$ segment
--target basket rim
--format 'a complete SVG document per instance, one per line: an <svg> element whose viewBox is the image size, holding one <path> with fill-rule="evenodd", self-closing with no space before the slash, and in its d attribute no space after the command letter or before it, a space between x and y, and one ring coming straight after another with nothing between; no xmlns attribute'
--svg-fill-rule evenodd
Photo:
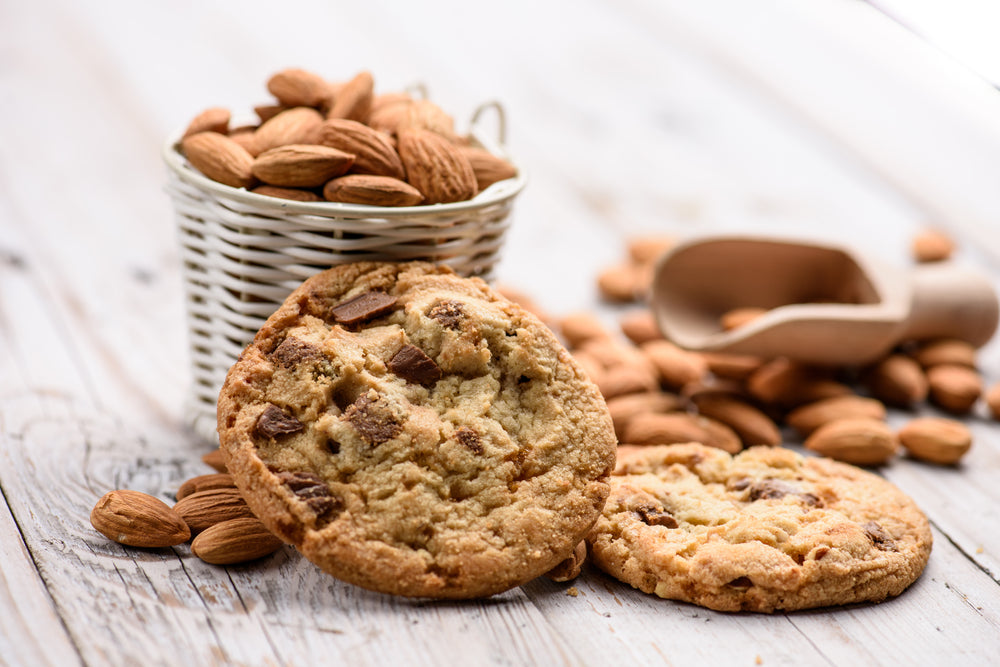
<svg viewBox="0 0 1000 667"><path fill-rule="evenodd" d="M172 172L184 182L201 190L264 210L327 217L362 217L390 218L432 216L476 210L507 201L515 196L525 187L527 180L523 166L504 155L518 170L515 177L494 183L471 199L459 202L401 207L386 207L329 202L301 202L253 193L247 190L226 185L213 180L198 171L184 158L179 149L183 131L177 131L163 143L162 157Z"/></svg>

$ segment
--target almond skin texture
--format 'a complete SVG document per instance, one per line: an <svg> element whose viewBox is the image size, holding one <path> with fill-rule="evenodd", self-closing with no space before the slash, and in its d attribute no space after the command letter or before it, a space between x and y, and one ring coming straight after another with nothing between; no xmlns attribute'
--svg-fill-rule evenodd
<svg viewBox="0 0 1000 667"><path fill-rule="evenodd" d="M248 188L254 184L255 180L252 170L254 158L247 150L228 137L216 132L201 132L184 138L181 143L181 151L192 165L205 176L213 180L235 188Z"/></svg>
<svg viewBox="0 0 1000 667"><path fill-rule="evenodd" d="M407 174L407 181L424 195L426 204L446 203L470 200L478 193L474 171L468 160L458 148L443 137L428 130L416 129L408 129L400 132L398 140L398 151Z"/></svg>
<svg viewBox="0 0 1000 667"><path fill-rule="evenodd" d="M183 518L165 503L157 498L141 492L129 490L115 490L104 495L96 504L91 513L90 518L92 526L109 539L128 546L152 548L166 547L183 543L190 539L191 533Z"/></svg>
<svg viewBox="0 0 1000 667"><path fill-rule="evenodd" d="M406 106L406 114L397 127L397 132L406 129L417 129L428 130L445 138L451 143L458 141L454 129L454 119L435 103L426 99L418 99Z"/></svg>
<svg viewBox="0 0 1000 667"><path fill-rule="evenodd" d="M289 68L276 73L269 78L266 85L268 90L283 106L292 107L298 106L317 107L325 101L329 94L329 86L325 79L317 74L303 69L295 68Z"/></svg>
<svg viewBox="0 0 1000 667"><path fill-rule="evenodd" d="M728 427L716 421L706 417L684 413L655 414L648 413L635 416L628 424L621 440L622 444L643 445L671 444L691 442L699 442L707 446L715 447L733 454L742 450L742 444L737 434Z"/></svg>
<svg viewBox="0 0 1000 667"><path fill-rule="evenodd" d="M479 191L484 190L494 183L512 178L517 175L517 169L508 161L482 148L471 146L464 146L460 148L470 162L477 181Z"/></svg>
<svg viewBox="0 0 1000 667"><path fill-rule="evenodd" d="M229 125L231 118L231 113L229 109L221 107L213 107L203 111L192 119L182 137L187 137L202 132L214 132L224 134L228 132Z"/></svg>
<svg viewBox="0 0 1000 667"><path fill-rule="evenodd" d="M886 420L886 407L876 399L853 395L844 395L821 400L801 406L785 416L785 422L803 436L807 436L823 425L832 421L849 418L865 417L882 421Z"/></svg>
<svg viewBox="0 0 1000 667"><path fill-rule="evenodd" d="M355 155L355 160L351 169L351 173L386 176L401 180L405 179L405 172L402 161L388 136L359 122L347 119L333 118L322 123L317 133L318 143Z"/></svg>
<svg viewBox="0 0 1000 667"><path fill-rule="evenodd" d="M232 519L244 517L253 517L252 512L236 488L219 488L195 492L178 501L174 507L174 511L181 516L194 535L215 524Z"/></svg>
<svg viewBox="0 0 1000 667"><path fill-rule="evenodd" d="M947 411L956 414L965 414L971 410L979 398L983 389L981 377L976 371L965 366L950 364L942 364L931 368L927 372L930 399L937 405Z"/></svg>
<svg viewBox="0 0 1000 667"><path fill-rule="evenodd" d="M676 411L683 408L683 402L677 395L658 391L634 393L612 398L606 402L617 436L621 439L624 435L627 426L632 419L641 414L661 414Z"/></svg>
<svg viewBox="0 0 1000 667"><path fill-rule="evenodd" d="M656 322L655 315L648 309L644 308L624 315L619 319L619 325L622 332L633 344L639 345L656 340L662 340L663 336Z"/></svg>
<svg viewBox="0 0 1000 667"><path fill-rule="evenodd" d="M701 379L708 371L707 365L703 358L696 353L688 351L666 340L656 340L644 344L639 348L643 354L657 370L661 384L673 389L678 389L691 382Z"/></svg>
<svg viewBox="0 0 1000 667"><path fill-rule="evenodd" d="M910 455L920 460L943 465L952 465L957 463L972 446L972 433L963 423L955 420L943 418L926 417L912 420L899 430L898 435L900 442Z"/></svg>
<svg viewBox="0 0 1000 667"><path fill-rule="evenodd" d="M888 404L899 407L909 407L926 399L928 394L928 380L923 370L915 360L902 354L892 354L875 365L866 375L865 381L874 397Z"/></svg>
<svg viewBox="0 0 1000 667"><path fill-rule="evenodd" d="M281 112L259 126L254 133L253 143L254 149L253 153L257 155L276 147L294 144L314 144L324 117L316 110L306 107L294 107Z"/></svg>
<svg viewBox="0 0 1000 667"><path fill-rule="evenodd" d="M337 88L327 113L326 118L344 118L359 121L365 120L371 107L374 97L374 80L370 72L362 71L350 80Z"/></svg>
<svg viewBox="0 0 1000 667"><path fill-rule="evenodd" d="M227 473L213 473L194 477L187 480L179 487L175 497L178 501L197 492L225 488L236 488L232 476Z"/></svg>
<svg viewBox="0 0 1000 667"><path fill-rule="evenodd" d="M353 164L354 156L326 146L299 144L294 144L271 149L261 154L253 161L252 168L253 174L264 183L277 186L306 188L323 186L326 182L347 172Z"/></svg>
<svg viewBox="0 0 1000 667"><path fill-rule="evenodd" d="M361 204L365 205L397 207L402 206L412 206L422 203L423 197L419 191L404 181L392 177L363 174L350 174L328 181L324 187L324 197L327 201Z"/></svg>
<svg viewBox="0 0 1000 667"><path fill-rule="evenodd" d="M780 431L776 423L762 411L749 403L733 397L719 394L705 394L693 399L700 414L711 418L728 426L737 433L745 447L760 445L776 446L781 444L782 440Z"/></svg>
<svg viewBox="0 0 1000 667"><path fill-rule="evenodd" d="M816 430L803 442L806 448L820 455L851 464L862 466L876 466L888 462L897 452L899 444L895 435L885 423L871 418L848 418L829 422Z"/></svg>
<svg viewBox="0 0 1000 667"><path fill-rule="evenodd" d="M277 551L283 544L282 540L268 531L262 522L255 517L232 519L218 523L206 529L193 540L191 548L193 553L202 560L208 563L218 565L227 565L241 563L264 557Z"/></svg>

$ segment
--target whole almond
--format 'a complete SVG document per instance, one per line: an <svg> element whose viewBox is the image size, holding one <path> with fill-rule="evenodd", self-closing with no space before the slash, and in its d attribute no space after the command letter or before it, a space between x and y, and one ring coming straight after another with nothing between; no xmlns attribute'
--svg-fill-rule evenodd
<svg viewBox="0 0 1000 667"><path fill-rule="evenodd" d="M258 155L273 148L294 144L307 144L316 143L320 128L323 122L323 116L315 109L301 106L282 111L258 127L254 134L254 155Z"/></svg>
<svg viewBox="0 0 1000 667"><path fill-rule="evenodd" d="M913 358L900 354L892 354L879 362L865 373L864 381L873 396L890 405L901 407L909 407L926 399L928 394L928 379L920 365Z"/></svg>
<svg viewBox="0 0 1000 667"><path fill-rule="evenodd" d="M598 291L602 298L613 303L629 303L634 302L641 298L645 292L647 286L643 270L637 265L628 262L608 267L600 271L596 280Z"/></svg>
<svg viewBox="0 0 1000 667"><path fill-rule="evenodd" d="M259 155L252 163L253 175L267 184L286 187L318 187L335 177L345 174L353 164L354 156L339 150L325 146L301 144L292 144L271 149Z"/></svg>
<svg viewBox="0 0 1000 667"><path fill-rule="evenodd" d="M370 110L374 97L374 79L369 71L361 71L350 80L337 88L326 115L327 118L344 118L359 121L364 121Z"/></svg>
<svg viewBox="0 0 1000 667"><path fill-rule="evenodd" d="M443 137L451 143L456 143L457 137L454 130L454 121L451 115L447 113L437 104L427 99L418 99L406 106L406 114L397 128L397 133L405 129L427 130Z"/></svg>
<svg viewBox="0 0 1000 667"><path fill-rule="evenodd" d="M954 241L946 234L936 229L926 229L918 233L914 238L912 244L912 253L915 260L920 263L943 261L950 258L954 250Z"/></svg>
<svg viewBox="0 0 1000 667"><path fill-rule="evenodd" d="M914 358L925 370L937 365L948 364L965 366L971 368L976 368L976 347L964 340L947 338L928 341L920 344L913 353Z"/></svg>
<svg viewBox="0 0 1000 667"><path fill-rule="evenodd" d="M261 124L266 122L278 114L292 107L276 104L256 105L253 110L258 117Z"/></svg>
<svg viewBox="0 0 1000 667"><path fill-rule="evenodd" d="M248 151L227 136L214 132L202 132L185 137L181 143L181 151L192 165L205 176L220 183L237 188L249 188L255 181L252 171L254 159Z"/></svg>
<svg viewBox="0 0 1000 667"><path fill-rule="evenodd" d="M186 542L191 536L190 530L181 516L158 498L141 492L130 490L115 490L107 493L98 500L90 515L91 523L95 529L113 541L130 546L153 548L172 546Z"/></svg>
<svg viewBox="0 0 1000 667"><path fill-rule="evenodd" d="M394 136L398 133L399 129L405 125L410 116L409 108L413 101L409 96L398 98L381 101L377 98L373 103L366 120L366 124L376 130Z"/></svg>
<svg viewBox="0 0 1000 667"><path fill-rule="evenodd" d="M962 422L950 419L931 417L922 417L911 420L898 431L898 437L900 442L910 455L921 460L944 465L956 464L972 446L972 433Z"/></svg>
<svg viewBox="0 0 1000 667"><path fill-rule="evenodd" d="M806 448L820 455L856 465L869 466L881 465L889 461L895 454L899 446L898 440L888 425L881 421L869 418L845 418L826 423L813 432L803 443Z"/></svg>
<svg viewBox="0 0 1000 667"><path fill-rule="evenodd" d="M966 366L951 364L942 364L930 368L927 372L927 378L930 399L937 405L947 411L957 414L963 414L969 412L982 394L982 379L976 371Z"/></svg>
<svg viewBox="0 0 1000 667"><path fill-rule="evenodd" d="M651 309L643 308L638 310L634 310L622 316L619 320L619 326L623 334L635 345L641 345L651 341L664 339Z"/></svg>
<svg viewBox="0 0 1000 667"><path fill-rule="evenodd" d="M676 239L670 236L658 235L642 235L631 238L627 243L627 254L630 260L639 264L651 264L655 262L676 244Z"/></svg>
<svg viewBox="0 0 1000 667"><path fill-rule="evenodd" d="M211 474L201 475L188 479L180 485L176 494L176 498L178 501L194 493L202 491L224 488L236 488L233 478L229 473L212 473Z"/></svg>
<svg viewBox="0 0 1000 667"><path fill-rule="evenodd" d="M357 121L338 118L331 118L322 123L317 132L318 143L355 155L355 160L351 169L352 173L386 176L401 180L405 178L405 172L402 161L388 136Z"/></svg>
<svg viewBox="0 0 1000 667"><path fill-rule="evenodd" d="M471 164L477 183L478 191L483 191L492 184L515 177L517 173L516 167L506 160L482 148L473 146L462 146L460 148Z"/></svg>
<svg viewBox="0 0 1000 667"><path fill-rule="evenodd" d="M263 185L255 187L250 191L255 194L303 202L320 202L325 199L313 191L299 188L290 188L268 185Z"/></svg>
<svg viewBox="0 0 1000 667"><path fill-rule="evenodd" d="M672 393L656 391L650 391L621 395L607 400L607 408L612 420L617 436L622 438L629 423L636 415L651 413L667 413L681 410L684 404L680 397Z"/></svg>
<svg viewBox="0 0 1000 667"><path fill-rule="evenodd" d="M224 134L228 133L229 125L231 118L231 113L229 109L222 107L213 107L204 110L194 117L190 122L183 135L185 137L202 132L214 132Z"/></svg>
<svg viewBox="0 0 1000 667"><path fill-rule="evenodd" d="M328 181L324 187L324 197L327 201L361 204L366 205L395 207L416 205L422 203L423 197L419 191L404 181L392 177L364 174L351 174Z"/></svg>
<svg viewBox="0 0 1000 667"><path fill-rule="evenodd" d="M763 403L778 406L789 406L803 402L802 396L805 387L817 379L816 371L810 367L786 358L776 358L764 364L747 377L747 389L751 395Z"/></svg>
<svg viewBox="0 0 1000 667"><path fill-rule="evenodd" d="M443 137L428 130L416 129L405 129L400 131L398 139L398 151L405 168L408 182L415 187L424 195L426 204L445 203L463 201L473 198L478 192L475 176L468 160L458 148Z"/></svg>
<svg viewBox="0 0 1000 667"><path fill-rule="evenodd" d="M785 422L803 436L807 436L826 423L841 419L864 417L881 421L886 419L886 406L877 399L854 395L843 395L820 400L799 407L793 410L785 416Z"/></svg>
<svg viewBox="0 0 1000 667"><path fill-rule="evenodd" d="M659 375L661 384L672 389L678 389L689 383L702 378L707 372L708 368L706 362L699 354L686 350L666 340L655 340L642 344L639 348L643 354L655 368Z"/></svg>
<svg viewBox="0 0 1000 667"><path fill-rule="evenodd" d="M607 341L612 339L612 333L596 315L588 311L581 311L570 312L559 320L558 325L559 331L570 350L578 348L588 341L593 340Z"/></svg>
<svg viewBox="0 0 1000 667"><path fill-rule="evenodd" d="M987 407L991 416L995 419L1000 420L1000 383L996 383L990 387L985 396Z"/></svg>
<svg viewBox="0 0 1000 667"><path fill-rule="evenodd" d="M255 138L256 127L241 127L230 131L227 135L229 138L242 147L251 155L255 155L257 151Z"/></svg>
<svg viewBox="0 0 1000 667"><path fill-rule="evenodd" d="M218 488L193 493L178 501L174 506L174 511L181 516L190 529L192 534L196 534L217 523L231 519L254 516L238 490L234 488Z"/></svg>
<svg viewBox="0 0 1000 667"><path fill-rule="evenodd" d="M207 528L194 539L191 546L192 552L200 559L210 564L225 565L241 563L264 557L277 551L283 544L282 540L270 532L260 520L255 517L244 517L231 519L217 523Z"/></svg>
<svg viewBox="0 0 1000 667"><path fill-rule="evenodd" d="M700 413L730 427L740 438L745 447L760 445L774 446L782 444L782 436L777 424L761 410L747 402L734 397L721 394L703 394L693 399Z"/></svg>
<svg viewBox="0 0 1000 667"><path fill-rule="evenodd" d="M329 94L329 86L325 79L318 74L299 68L288 68L276 73L269 78L266 84L267 89L283 105L289 107L301 106L312 107L317 107L325 101Z"/></svg>
<svg viewBox="0 0 1000 667"><path fill-rule="evenodd" d="M201 456L201 461L218 472L227 472L227 468L223 454L220 448L217 448Z"/></svg>
<svg viewBox="0 0 1000 667"><path fill-rule="evenodd" d="M756 356L730 353L710 352L701 352L701 356L711 373L721 378L736 380L745 380L766 363L764 359Z"/></svg>
<svg viewBox="0 0 1000 667"><path fill-rule="evenodd" d="M648 367L628 364L621 364L606 369L595 381L605 400L633 393L639 393L655 391L659 385L654 371Z"/></svg>
<svg viewBox="0 0 1000 667"><path fill-rule="evenodd" d="M716 447L733 454L739 452L743 446L737 434L728 427L707 417L683 413L671 413L663 414L647 413L635 416L628 424L621 440L622 444L643 445L670 444L693 442L699 442L707 446Z"/></svg>

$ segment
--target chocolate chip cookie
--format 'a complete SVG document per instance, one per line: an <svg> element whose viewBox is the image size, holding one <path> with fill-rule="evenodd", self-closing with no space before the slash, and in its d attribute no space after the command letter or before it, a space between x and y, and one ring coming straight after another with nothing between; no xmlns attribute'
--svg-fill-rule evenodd
<svg viewBox="0 0 1000 667"><path fill-rule="evenodd" d="M455 598L488 596L529 581L569 557L597 519L608 495L617 441L602 396L546 326L522 308L498 295L481 280L457 277L450 269L426 263L357 263L333 268L305 281L268 320L229 372L218 403L218 431L229 470L253 511L276 533L333 576L369 589L398 595Z"/></svg>
<svg viewBox="0 0 1000 667"><path fill-rule="evenodd" d="M620 446L617 467L611 479L612 490L602 515L588 539L594 563L611 575L647 593L723 611L769 612L882 600L899 594L922 574L933 543L928 521L913 501L893 485L872 473L827 459L805 457L785 448L754 447L735 456L694 443L652 447Z"/></svg>

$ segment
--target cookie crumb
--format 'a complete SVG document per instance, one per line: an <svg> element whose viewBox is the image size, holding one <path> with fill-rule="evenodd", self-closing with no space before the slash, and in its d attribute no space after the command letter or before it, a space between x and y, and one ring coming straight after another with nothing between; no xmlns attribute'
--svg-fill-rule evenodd
<svg viewBox="0 0 1000 667"><path fill-rule="evenodd" d="M577 587L573 586L570 586L566 591L566 595L573 597L577 597L579 595L579 591Z"/></svg>
<svg viewBox="0 0 1000 667"><path fill-rule="evenodd" d="M764 663L760 655L756 655L758 656L755 656L755 661L754 661L756 665L760 665Z"/></svg>

